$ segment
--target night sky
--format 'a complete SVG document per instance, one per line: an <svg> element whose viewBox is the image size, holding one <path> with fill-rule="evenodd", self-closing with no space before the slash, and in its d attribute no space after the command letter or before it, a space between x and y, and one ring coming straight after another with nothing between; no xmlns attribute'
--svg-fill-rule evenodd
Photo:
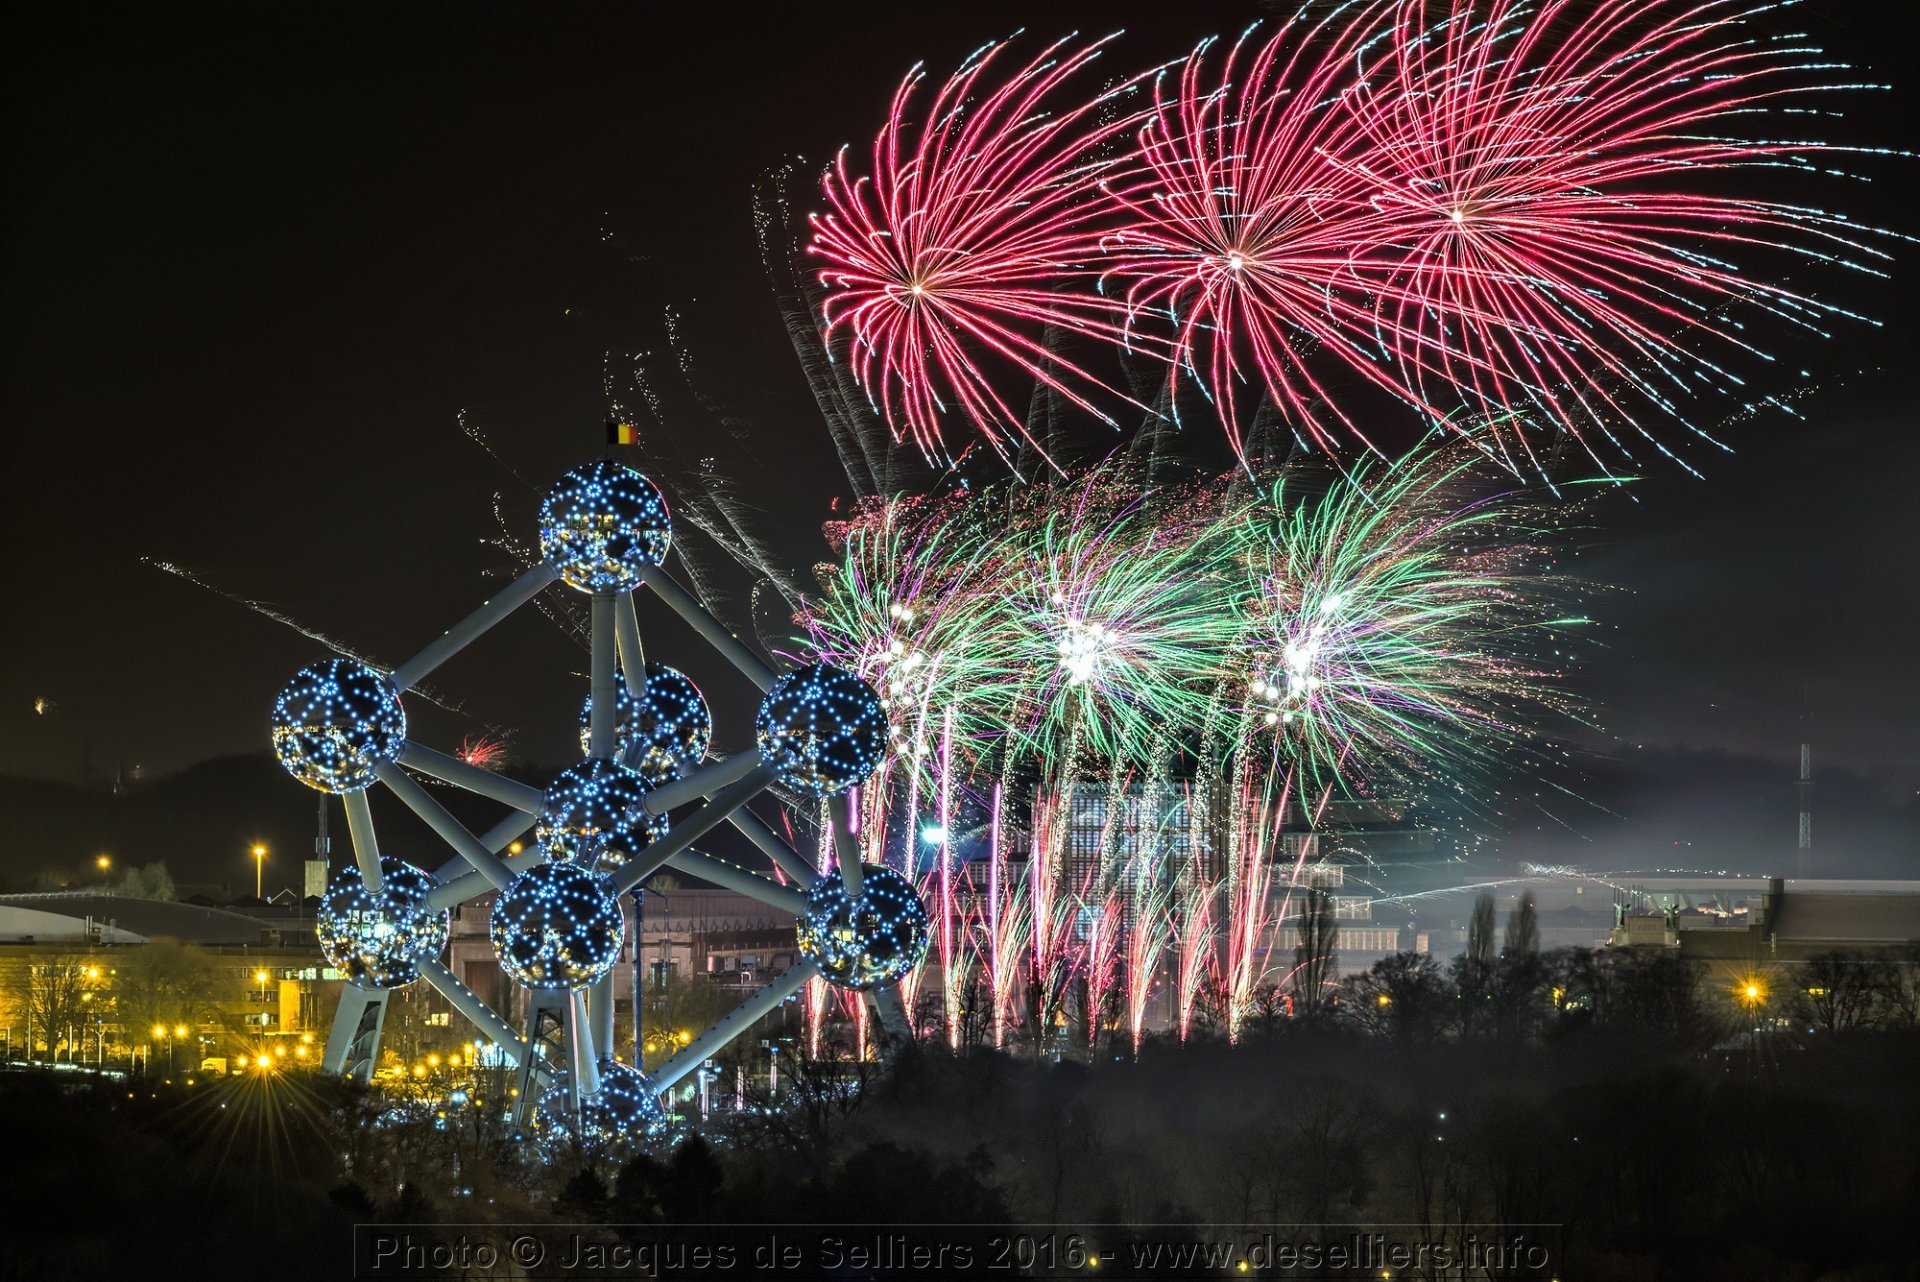
<svg viewBox="0 0 1920 1282"><path fill-rule="evenodd" d="M1023 23L1038 37L1127 25L1117 59L1142 67L1259 15L1243 5L415 6L46 8L12 31L6 88L6 603L0 635L0 773L74 779L83 763L164 773L212 757L263 750L272 694L320 645L141 562L170 560L393 664L489 594L495 491L525 527L533 493L460 433L461 411L535 487L600 450L604 355L652 350L665 368L664 310L677 309L706 387L753 430L751 447L716 450L797 566L819 555L818 526L845 487L771 303L750 221L755 175L797 154L811 171L842 142L870 139L898 76L922 57L938 69ZM1579 572L1618 586L1594 602L1604 626L1576 676L1604 728L1583 738L1602 753L1681 744L1787 762L1810 736L1824 768L1857 772L1897 799L1920 790L1915 406L1920 376L1908 336L1920 305L1920 249L1886 283L1830 272L1817 285L1885 325L1846 327L1824 344L1769 330L1777 365L1762 392L1799 393L1804 422L1776 414L1729 429L1734 455L1692 448L1705 480L1650 461L1646 481L1596 506ZM584 655L529 613L442 672L475 716L411 706L429 743L503 726L525 756L557 761L571 739ZM1904 5L1840 0L1803 6L1794 20L1895 89L1858 97L1834 134L1894 148L1910 143L1920 68L1888 35ZM1914 233L1919 162L1865 164L1874 186L1813 194L1866 220ZM653 652L685 663L714 692L730 677L663 621ZM717 698L722 748L739 748L750 704Z"/></svg>

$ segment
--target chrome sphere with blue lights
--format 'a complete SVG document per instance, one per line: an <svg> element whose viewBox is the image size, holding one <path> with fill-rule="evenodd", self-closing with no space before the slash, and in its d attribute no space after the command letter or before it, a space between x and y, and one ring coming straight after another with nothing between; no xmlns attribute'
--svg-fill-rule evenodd
<svg viewBox="0 0 1920 1282"><path fill-rule="evenodd" d="M606 975L619 958L624 939L624 922L618 902L602 876L569 863L545 863L527 871L495 899L489 922L489 938L504 972L519 984L532 988L577 989L588 987Z"/></svg>
<svg viewBox="0 0 1920 1282"><path fill-rule="evenodd" d="M808 799L816 800L841 794L868 778L882 761L890 737L886 712L873 688L852 673L830 665L817 665L788 672L777 680L764 697L756 721L757 742L766 762L778 771L781 782Z"/></svg>
<svg viewBox="0 0 1920 1282"><path fill-rule="evenodd" d="M679 670L664 664L648 662L643 696L636 698L627 688L622 670L616 669L617 756L656 785L692 771L704 760L711 744L712 724L711 712L699 688ZM582 753L590 751L591 694L579 714Z"/></svg>
<svg viewBox="0 0 1920 1282"><path fill-rule="evenodd" d="M398 696L387 677L358 661L339 657L302 668L282 690L273 708L271 734L274 753L288 773L304 784L327 793L342 794L367 789L375 780L375 768L396 759L404 744L408 725Z"/></svg>
<svg viewBox="0 0 1920 1282"><path fill-rule="evenodd" d="M667 1137L671 1126L647 1077L630 1065L607 1057L596 1062L601 1084L599 1092L582 1100L577 1124L569 1109L567 1084L564 1080L542 1092L531 1119L534 1138L550 1155L573 1146L601 1155L618 1156L642 1149Z"/></svg>
<svg viewBox="0 0 1920 1282"><path fill-rule="evenodd" d="M809 893L809 908L796 924L797 945L802 955L815 962L828 982L842 988L864 991L892 986L919 964L929 943L929 914L911 883L897 872L880 865L861 865L862 893L856 897L848 894L839 871L820 878Z"/></svg>
<svg viewBox="0 0 1920 1282"><path fill-rule="evenodd" d="M639 850L665 834L669 820L664 816L649 816L643 805L652 785L639 773L611 761L591 759L561 772L546 790L545 803L535 820L534 836L554 860L606 872L618 867Z"/></svg>
<svg viewBox="0 0 1920 1282"><path fill-rule="evenodd" d="M540 506L538 517L541 552L570 586L585 592L628 591L639 584L642 567L662 564L670 545L670 522L666 504L659 490L642 474L606 458L570 471L557 482Z"/></svg>
<svg viewBox="0 0 1920 1282"><path fill-rule="evenodd" d="M397 858L381 857L382 890L370 892L357 868L347 867L337 873L315 916L315 932L320 948L330 964L359 988L386 990L402 987L419 978L419 963L439 956L448 944L449 912L429 907L427 895L436 883L425 872Z"/></svg>

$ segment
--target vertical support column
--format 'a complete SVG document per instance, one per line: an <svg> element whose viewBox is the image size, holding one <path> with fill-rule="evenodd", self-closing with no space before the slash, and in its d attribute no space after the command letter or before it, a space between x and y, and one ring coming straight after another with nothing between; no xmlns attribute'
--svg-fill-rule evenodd
<svg viewBox="0 0 1920 1282"><path fill-rule="evenodd" d="M368 990L349 983L343 985L339 1004L323 1052L321 1064L323 1072L336 1076L345 1075L364 1085L370 1082L377 1059L388 995L385 990Z"/></svg>
<svg viewBox="0 0 1920 1282"><path fill-rule="evenodd" d="M629 693L636 699L644 698L646 683L646 663L634 599L631 592L617 594L615 601L615 620L620 668Z"/></svg>
<svg viewBox="0 0 1920 1282"><path fill-rule="evenodd" d="M828 807L833 836L837 867L841 875L844 889L849 896L857 898L863 893L862 866L858 843L853 824L853 807L848 793L829 799Z"/></svg>
<svg viewBox="0 0 1920 1282"><path fill-rule="evenodd" d="M599 1093L600 1081L591 1027L592 1018L588 1008L588 991L577 988L568 994L568 1041L571 1072L569 1076L569 1106L577 1117L582 1102Z"/></svg>
<svg viewBox="0 0 1920 1282"><path fill-rule="evenodd" d="M609 760L614 756L617 743L618 711L615 693L616 639L616 609L615 594L611 592L595 592L591 599L591 640L589 750L591 756L600 760Z"/></svg>
<svg viewBox="0 0 1920 1282"><path fill-rule="evenodd" d="M570 995L566 990L536 989L529 992L526 1043L526 1054L517 1075L516 1125L524 1128L530 1115L539 1081L537 1070L543 1061L543 1051L553 1049L565 1051L564 1044L555 1046L555 1036L564 1036L570 1012Z"/></svg>
<svg viewBox="0 0 1920 1282"><path fill-rule="evenodd" d="M344 793L342 798L356 860L366 887L373 895L382 893L384 886L377 840L372 822L366 790Z"/></svg>
<svg viewBox="0 0 1920 1282"><path fill-rule="evenodd" d="M603 1058L616 1058L613 1042L615 1008L614 975L612 971L589 990L589 1010L592 1052L596 1061Z"/></svg>

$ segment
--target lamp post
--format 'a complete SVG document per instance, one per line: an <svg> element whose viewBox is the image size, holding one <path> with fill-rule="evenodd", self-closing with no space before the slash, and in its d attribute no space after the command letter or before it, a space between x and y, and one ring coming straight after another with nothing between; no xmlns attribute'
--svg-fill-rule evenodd
<svg viewBox="0 0 1920 1282"><path fill-rule="evenodd" d="M256 865L256 899L263 899L263 864L269 849L263 844L257 843L252 846L251 853Z"/></svg>

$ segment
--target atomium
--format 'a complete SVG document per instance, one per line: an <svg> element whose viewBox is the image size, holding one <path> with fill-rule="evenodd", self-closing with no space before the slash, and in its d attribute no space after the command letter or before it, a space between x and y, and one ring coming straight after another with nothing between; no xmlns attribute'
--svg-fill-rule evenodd
<svg viewBox="0 0 1920 1282"><path fill-rule="evenodd" d="M644 475L604 458L568 472L547 495L538 512L541 551L568 585L585 592L628 591L639 584L643 567L661 565L670 547L670 524L666 504L658 490Z"/></svg>
<svg viewBox="0 0 1920 1282"><path fill-rule="evenodd" d="M275 754L288 773L309 787L340 795L365 789L375 781L376 768L395 759L405 740L408 725L398 696L388 679L359 661L337 657L305 667L282 690L273 708L271 737Z"/></svg>
<svg viewBox="0 0 1920 1282"><path fill-rule="evenodd" d="M866 991L895 984L922 961L929 942L929 915L919 895L905 878L889 868L868 864L861 867L861 894L850 896L838 871L819 879L809 893L809 909L797 925L797 942L802 955L816 963L828 982L847 989Z"/></svg>
<svg viewBox="0 0 1920 1282"><path fill-rule="evenodd" d="M776 769L782 782L802 796L814 800L838 795L866 780L882 762L890 738L887 714L873 688L849 672L829 665L816 665L786 673L774 683L761 704L756 723L758 745L765 760Z"/></svg>
<svg viewBox="0 0 1920 1282"><path fill-rule="evenodd" d="M696 685L677 669L661 663L646 663L644 693L636 698L624 682L624 671L616 666L617 755L656 786L697 767L707 755L712 737L712 718L704 697ZM591 695L580 710L580 740L583 753L590 752Z"/></svg>
<svg viewBox="0 0 1920 1282"><path fill-rule="evenodd" d="M360 988L388 990L402 987L419 978L419 962L441 955L449 936L449 912L431 908L426 899L435 882L422 871L399 859L383 856L380 861L382 890L370 891L356 869L344 869L336 875L315 916L317 943L330 964Z"/></svg>
<svg viewBox="0 0 1920 1282"><path fill-rule="evenodd" d="M509 977L529 988L578 990L604 977L618 960L625 936L625 923L618 903L604 877L568 863L547 863L525 872L495 900L489 922L489 937L502 968Z"/></svg>
<svg viewBox="0 0 1920 1282"><path fill-rule="evenodd" d="M537 1143L550 1155L575 1147L601 1156L622 1157L666 1139L672 1127L649 1080L634 1067L609 1057L598 1060L599 1091L582 1099L577 1120L570 1107L569 1084L563 1080L548 1088L536 1103L532 1121L532 1133Z"/></svg>
<svg viewBox="0 0 1920 1282"><path fill-rule="evenodd" d="M348 976L321 1062L325 1071L373 1083L390 989L421 978L483 1035L514 1074L508 1106L517 1126L602 1147L644 1143L664 1130L661 1096L822 976L820 965L803 959L772 979L646 1075L618 1060L615 1043L615 969L627 934L620 899L664 867L706 880L780 911L800 913L818 876L813 863L763 820L738 812L780 779L809 797L830 796L868 777L886 741L887 722L870 688L838 669L814 668L780 677L658 565L670 546L666 504L645 477L604 460L562 477L540 509L541 560L387 676L352 660L332 659L303 670L279 697L272 728L275 751L295 779L340 796L359 869L342 870L319 913L326 956ZM583 712L587 759L540 788L411 740L399 697L557 580L592 593L589 688L616 694ZM680 671L655 663L637 692L622 677L643 661L633 588L653 591L765 695L758 727L761 752L705 765L713 727L702 693ZM450 910L492 899L487 933L504 974L530 993L522 1027L488 1005L444 960ZM377 781L448 844L454 856L431 874L380 854L367 789ZM721 821L741 829L779 869L777 878L691 848ZM910 1034L898 995L876 988L872 1008L891 1037ZM688 827L677 841L671 819L647 812L648 797L669 785ZM507 808L484 831L469 830L464 816L481 803ZM425 782L471 793L455 814ZM877 872L877 904L892 890ZM868 961L859 975L875 975L885 961Z"/></svg>
<svg viewBox="0 0 1920 1282"><path fill-rule="evenodd" d="M561 773L547 789L544 804L535 821L535 838L556 862L568 862L607 873L665 833L669 824L666 816L650 816L643 805L652 787L638 772L606 760L590 759Z"/></svg>

